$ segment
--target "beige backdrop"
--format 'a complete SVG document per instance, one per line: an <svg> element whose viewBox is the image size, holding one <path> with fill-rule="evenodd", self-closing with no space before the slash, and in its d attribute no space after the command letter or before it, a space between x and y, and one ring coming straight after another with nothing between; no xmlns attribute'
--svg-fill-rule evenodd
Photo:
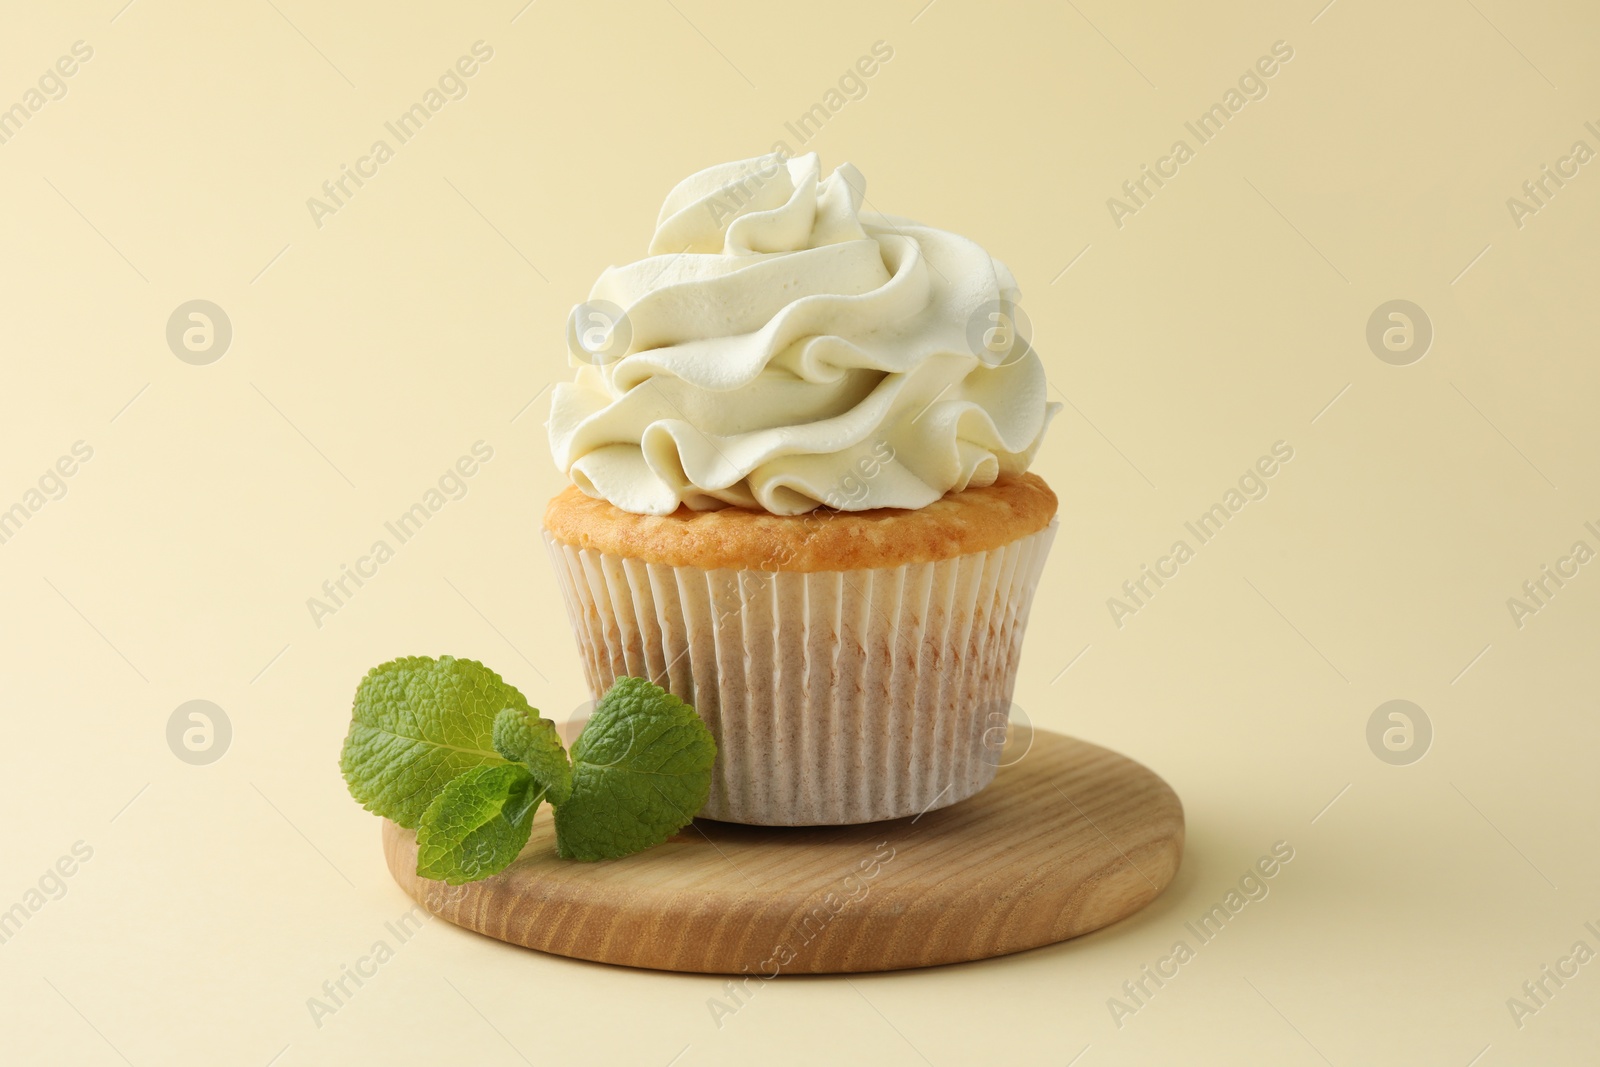
<svg viewBox="0 0 1600 1067"><path fill-rule="evenodd" d="M1600 951L1595 637L1600 616L1599 548L1595 247L1600 219L1600 12L1578 2L1308 0L1199 5L929 3L503 2L429 14L416 5L98 0L88 5L9 5L0 58L1 214L0 509L18 505L0 548L5 732L0 910L17 905L0 952L0 1059L37 1064L630 1063L1015 1063L1546 1064L1587 1062L1600 1036L1600 965L1574 944ZM1186 802L1190 839L1179 880L1143 915L1071 944L937 972L773 982L718 1028L707 1005L724 983L547 958L433 923L408 940L337 1012L314 1020L307 1001L366 955L410 905L383 869L376 821L349 801L335 764L354 686L367 667L402 653L482 657L560 719L586 694L535 524L559 482L540 425L565 366L563 320L603 267L641 256L663 194L688 172L778 143L862 168L873 205L976 237L1014 269L1062 412L1037 463L1063 500L1063 527L1036 610L1016 700L1033 723L1117 747L1165 775ZM480 440L493 460L335 611L314 620L308 604ZM1276 841L1295 851L1269 890L1142 1004L1124 993ZM1185 530L1280 441L1294 454L1207 544ZM222 708L203 766L176 757L168 720L191 699ZM168 344L168 319L192 299L220 307L233 333L219 360L220 334ZM1107 605L1182 538L1194 556L1133 613ZM404 143L385 129L464 58L424 127ZM1373 347L1368 319L1392 300L1411 301L1407 325ZM830 97L876 41L893 57ZM1220 102L1229 120L1204 142L1187 126ZM369 174L335 202L322 191L347 168ZM785 124L823 106L804 143Z"/></svg>

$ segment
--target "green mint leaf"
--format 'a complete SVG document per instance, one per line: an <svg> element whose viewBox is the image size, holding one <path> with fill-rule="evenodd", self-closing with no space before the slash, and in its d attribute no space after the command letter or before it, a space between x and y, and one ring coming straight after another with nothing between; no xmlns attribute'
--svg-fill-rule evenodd
<svg viewBox="0 0 1600 1067"><path fill-rule="evenodd" d="M639 678L623 677L601 700L572 749L573 779L571 796L555 810L558 853L564 858L587 860L619 858L660 843L689 823L708 798L717 745L694 709L659 687Z"/></svg>
<svg viewBox="0 0 1600 1067"><path fill-rule="evenodd" d="M532 717L519 708L505 708L496 717L493 728L494 749L507 760L524 764L540 784L546 788L548 800L555 806L565 803L572 790L572 769L554 723L548 719Z"/></svg>
<svg viewBox="0 0 1600 1067"><path fill-rule="evenodd" d="M449 781L468 770L505 763L493 748L494 717L504 708L530 709L523 695L480 662L444 656L436 660L430 657L404 657L372 669L359 685L354 699L353 717L339 763L352 796L367 809L408 828L418 828L423 812Z"/></svg>
<svg viewBox="0 0 1600 1067"><path fill-rule="evenodd" d="M545 791L525 768L514 763L472 768L450 781L425 810L417 834L417 874L453 885L493 876L511 865L529 839L534 813Z"/></svg>

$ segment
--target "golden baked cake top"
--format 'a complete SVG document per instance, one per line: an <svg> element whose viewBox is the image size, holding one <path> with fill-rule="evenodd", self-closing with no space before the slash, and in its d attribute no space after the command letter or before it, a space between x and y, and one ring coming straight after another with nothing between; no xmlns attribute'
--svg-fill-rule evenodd
<svg viewBox="0 0 1600 1067"><path fill-rule="evenodd" d="M851 512L823 508L795 518L741 507L699 512L683 506L666 516L630 513L569 486L549 502L543 524L558 541L571 546L671 566L799 572L861 570L937 561L997 548L1045 528L1057 511L1057 497L1039 476L1028 473L1003 477L990 486L955 491L926 506L915 510L888 508Z"/></svg>

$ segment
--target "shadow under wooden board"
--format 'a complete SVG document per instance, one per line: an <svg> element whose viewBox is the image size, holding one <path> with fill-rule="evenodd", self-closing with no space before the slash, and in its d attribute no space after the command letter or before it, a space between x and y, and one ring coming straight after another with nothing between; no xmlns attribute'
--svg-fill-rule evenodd
<svg viewBox="0 0 1600 1067"><path fill-rule="evenodd" d="M569 957L646 968L701 973L850 973L901 969L987 958L1058 942L1105 926L1141 909L1173 879L1180 861L1185 831L1181 803L1164 781L1148 769L1112 751L1062 735L1037 730L1024 756L999 770L992 786L959 804L894 821L843 827L767 828L699 820L663 845L624 859L589 863L557 859L549 808L539 811L529 845L514 865L491 879L455 887L417 877L415 833L385 821L383 839L388 865L397 883L428 910L455 924L504 941Z"/></svg>

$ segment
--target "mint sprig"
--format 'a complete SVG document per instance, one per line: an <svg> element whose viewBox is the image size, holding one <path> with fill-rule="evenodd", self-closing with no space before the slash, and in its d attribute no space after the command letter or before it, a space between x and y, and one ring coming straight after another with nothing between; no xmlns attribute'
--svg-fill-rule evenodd
<svg viewBox="0 0 1600 1067"><path fill-rule="evenodd" d="M537 781L547 790L549 800L554 806L566 803L572 791L572 768L553 721L541 718L532 718L520 709L508 706L496 717L493 728L493 743L497 752L507 760L523 764Z"/></svg>
<svg viewBox="0 0 1600 1067"><path fill-rule="evenodd" d="M351 724L341 756L341 769L352 796L368 810L408 828L418 828L423 812L449 781L472 768L507 762L493 750L494 717L505 708L529 708L521 693L480 662L445 657L402 657L372 669L357 687Z"/></svg>
<svg viewBox="0 0 1600 1067"><path fill-rule="evenodd" d="M573 783L572 797L555 811L558 852L564 858L595 860L630 854L662 842L686 825L707 800L716 748L714 740L691 706L644 679L625 677L615 681L572 747Z"/></svg>
<svg viewBox="0 0 1600 1067"><path fill-rule="evenodd" d="M553 722L538 715L518 690L479 662L446 657L405 657L372 669L359 686L340 764L352 796L370 811L418 831L418 875L454 884L486 878L507 868L526 846L539 802L548 801L554 808L558 855L581 860L618 859L665 841L689 822L708 798L716 744L692 707L642 678L620 678L603 698L573 746L570 761Z"/></svg>
<svg viewBox="0 0 1600 1067"><path fill-rule="evenodd" d="M513 862L530 838L534 812L546 792L526 769L513 763L471 769L448 783L424 812L418 834L417 874L454 885L494 875Z"/></svg>

